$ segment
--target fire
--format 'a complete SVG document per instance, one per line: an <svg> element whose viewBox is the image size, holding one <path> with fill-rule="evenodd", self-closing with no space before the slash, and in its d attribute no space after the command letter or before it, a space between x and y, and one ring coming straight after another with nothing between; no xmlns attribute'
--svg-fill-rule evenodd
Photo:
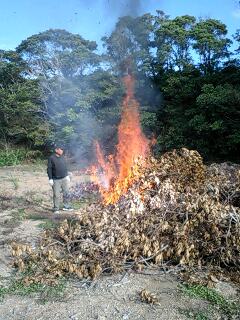
<svg viewBox="0 0 240 320"><path fill-rule="evenodd" d="M139 173L139 166L136 161L136 160L140 158L144 159L148 153L150 143L143 133L141 129L139 111L139 105L134 96L134 78L130 75L126 75L123 80L126 87L126 95L123 102L121 120L118 129L118 143L116 149L116 153L105 158L100 146L98 142L96 142L96 154L98 162L97 166L92 168L92 180L99 185L99 188L105 204L115 203L128 189Z"/></svg>

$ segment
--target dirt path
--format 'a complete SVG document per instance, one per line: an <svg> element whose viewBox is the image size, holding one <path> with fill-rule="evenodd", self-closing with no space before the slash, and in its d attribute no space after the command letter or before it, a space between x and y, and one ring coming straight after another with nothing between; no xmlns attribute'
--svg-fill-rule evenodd
<svg viewBox="0 0 240 320"><path fill-rule="evenodd" d="M168 274L161 274L158 269L158 275L129 273L112 276L104 276L93 282L67 281L64 293L55 300L55 296L44 299L45 292L41 292L41 300L37 294L29 296L6 295L0 303L0 320L21 319L27 320L40 319L64 320L70 319L75 320L86 319L113 320L117 319L128 320L185 319L189 318L179 310L191 310L197 314L208 307L208 303L200 299L191 299L183 295L178 288L179 283L174 275ZM56 222L64 216L54 217L51 211L51 193L44 167L40 166L22 166L13 168L0 168L0 178L2 182L0 188L0 286L8 284L12 276L11 259L9 245L13 240L22 241L34 244L37 240L42 230L42 225ZM139 297L139 292L144 289L156 294L160 304L152 306L142 302ZM75 176L72 183L77 182L82 178ZM220 319L216 313L214 319ZM198 318L194 319L208 319L206 318Z"/></svg>

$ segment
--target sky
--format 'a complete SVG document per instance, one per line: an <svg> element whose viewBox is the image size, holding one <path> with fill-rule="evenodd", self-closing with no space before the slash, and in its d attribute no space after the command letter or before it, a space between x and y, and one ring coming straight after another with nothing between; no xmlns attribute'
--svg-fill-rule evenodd
<svg viewBox="0 0 240 320"><path fill-rule="evenodd" d="M172 18L181 15L189 14L197 17L212 18L220 20L227 25L230 38L240 26L240 1L232 0L0 0L0 49L8 50L13 49L30 36L49 29L54 28L64 29L70 32L79 34L84 38L88 40L96 40L101 50L101 38L106 35L110 35L119 16L130 14L135 15L140 15L146 13L156 14L156 10L162 10Z"/></svg>

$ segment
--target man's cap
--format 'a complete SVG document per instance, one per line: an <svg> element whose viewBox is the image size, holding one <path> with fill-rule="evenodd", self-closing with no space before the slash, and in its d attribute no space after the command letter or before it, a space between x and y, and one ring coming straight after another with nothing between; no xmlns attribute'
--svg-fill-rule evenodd
<svg viewBox="0 0 240 320"><path fill-rule="evenodd" d="M65 148L63 144L61 143L55 143L54 145L54 149L60 149L64 150Z"/></svg>

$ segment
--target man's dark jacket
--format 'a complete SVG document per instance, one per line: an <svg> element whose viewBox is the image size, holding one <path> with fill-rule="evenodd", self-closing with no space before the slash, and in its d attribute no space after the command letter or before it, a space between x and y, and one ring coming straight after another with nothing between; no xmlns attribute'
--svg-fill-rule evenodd
<svg viewBox="0 0 240 320"><path fill-rule="evenodd" d="M54 154L49 157L48 162L47 172L49 179L60 179L65 178L68 174L66 162L63 156L58 156L55 154Z"/></svg>

